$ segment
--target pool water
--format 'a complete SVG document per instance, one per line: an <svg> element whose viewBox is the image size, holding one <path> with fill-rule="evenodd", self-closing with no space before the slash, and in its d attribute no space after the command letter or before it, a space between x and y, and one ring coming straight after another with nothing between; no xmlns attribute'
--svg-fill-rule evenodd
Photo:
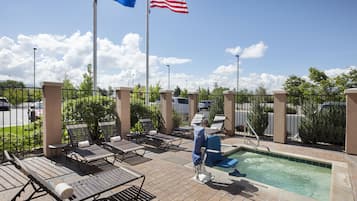
<svg viewBox="0 0 357 201"><path fill-rule="evenodd" d="M297 159L288 158L274 156L260 153L255 151L253 152L246 150L241 150L228 156L230 158L235 158L239 160L237 167L240 172L247 174L247 178L263 183L279 188L302 195L307 196L320 201L329 201L331 175L331 165L317 165L309 164L305 162L301 162ZM216 168L224 171L224 169L216 167ZM321 167L326 166L328 167Z"/></svg>

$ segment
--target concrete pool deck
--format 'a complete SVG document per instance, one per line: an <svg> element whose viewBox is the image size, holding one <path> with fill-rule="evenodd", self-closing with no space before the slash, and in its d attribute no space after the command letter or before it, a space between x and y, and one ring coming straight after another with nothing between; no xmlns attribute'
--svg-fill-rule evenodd
<svg viewBox="0 0 357 201"><path fill-rule="evenodd" d="M209 169L215 177L215 181L204 185L196 182L192 179L194 172L192 168L191 156L191 152L193 145L192 140L188 140L184 139L180 148L174 148L167 151L161 151L149 146L147 148L148 152L144 156L144 158L133 158L121 163L117 162L114 165L124 165L134 169L146 175L146 180L143 187L145 191L153 195L149 200L244 200L313 200L313 199L289 192L245 178L241 178L231 177L224 173L214 169ZM343 201L357 201L357 156L349 155L341 152L324 150L315 148L285 144L279 144L268 141L261 141L261 145L267 146L273 152L280 153L329 162L333 163L332 170L332 188L330 196L330 200ZM86 176L76 173L75 169L66 168L65 175L48 178L49 182L56 183L60 181L69 181ZM245 146L243 137L235 137L222 140L226 144L233 144L239 146ZM10 190L0 192L0 197L9 200L18 187ZM105 197L119 192L128 186L115 189L103 195ZM51 196L46 195L33 200L52 200ZM50 163L48 164L59 169L64 167L59 163ZM32 157L24 160L31 163ZM102 169L109 168L106 164ZM39 160L44 160L42 156Z"/></svg>

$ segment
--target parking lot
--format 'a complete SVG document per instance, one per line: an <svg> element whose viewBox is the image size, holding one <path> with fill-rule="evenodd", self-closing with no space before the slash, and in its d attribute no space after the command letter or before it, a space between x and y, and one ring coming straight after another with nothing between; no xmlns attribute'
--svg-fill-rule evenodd
<svg viewBox="0 0 357 201"><path fill-rule="evenodd" d="M0 111L0 128L4 127L20 125L26 125L30 123L28 116L28 111L27 107L21 107L19 108L11 108L11 110L9 111Z"/></svg>

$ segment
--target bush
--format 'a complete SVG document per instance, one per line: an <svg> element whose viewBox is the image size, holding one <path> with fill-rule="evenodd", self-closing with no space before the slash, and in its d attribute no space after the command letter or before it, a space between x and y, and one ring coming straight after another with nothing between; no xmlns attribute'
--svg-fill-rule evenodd
<svg viewBox="0 0 357 201"><path fill-rule="evenodd" d="M173 118L172 116L173 124L173 128L177 128L181 125L182 119L180 115L174 110L173 111Z"/></svg>
<svg viewBox="0 0 357 201"><path fill-rule="evenodd" d="M296 114L297 112L297 110L293 107L287 106L286 110L287 108L286 113L289 114Z"/></svg>
<svg viewBox="0 0 357 201"><path fill-rule="evenodd" d="M154 127L160 131L164 126L164 121L161 113L159 109L155 106L147 106L142 103L138 102L133 102L135 103L130 103L130 114L131 124L132 130L134 126L134 129L137 128L136 124L138 123L139 119L146 118L150 118L152 121L154 125ZM136 130L134 131L138 131L140 130Z"/></svg>
<svg viewBox="0 0 357 201"><path fill-rule="evenodd" d="M98 122L112 120L117 120L118 116L115 109L115 103L113 99L109 97L103 96L88 96L88 97L76 99L68 100L65 101L63 107L64 122L69 124L78 123L85 123L88 125L89 131L91 135L91 138L95 141L99 140L100 136L99 131Z"/></svg>
<svg viewBox="0 0 357 201"><path fill-rule="evenodd" d="M209 124L212 124L214 118L216 114L224 114L224 96L222 95L216 95L218 96L214 96L212 100L213 100L213 102L210 109L209 114L209 120L208 118Z"/></svg>
<svg viewBox="0 0 357 201"><path fill-rule="evenodd" d="M346 116L345 110L341 110L341 108L331 108L327 110L319 111L317 105L315 104L313 105L305 106L303 109L305 116L302 120L299 129L299 134L301 138L304 143L311 143L322 142L339 145L344 145L345 141L345 132Z"/></svg>
<svg viewBox="0 0 357 201"><path fill-rule="evenodd" d="M269 112L273 113L274 111L273 107L266 106L265 108L264 106L264 112L268 113Z"/></svg>
<svg viewBox="0 0 357 201"><path fill-rule="evenodd" d="M268 125L268 113L264 111L265 107L266 106L261 106L261 104L259 101L255 101L257 102L254 102L251 110L248 114L248 120L251 125L257 134L261 136L262 135L264 135L264 132Z"/></svg>

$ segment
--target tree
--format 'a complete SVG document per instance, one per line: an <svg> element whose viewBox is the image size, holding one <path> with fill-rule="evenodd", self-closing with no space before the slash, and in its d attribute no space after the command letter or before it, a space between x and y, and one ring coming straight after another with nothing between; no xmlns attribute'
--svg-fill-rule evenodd
<svg viewBox="0 0 357 201"><path fill-rule="evenodd" d="M174 94L173 95L174 97L178 97L181 93L181 90L179 86L175 86L177 87L174 89Z"/></svg>
<svg viewBox="0 0 357 201"><path fill-rule="evenodd" d="M93 83L92 70L92 66L93 65L89 64L87 66L87 72L83 74L83 80L80 85L79 88L81 91L81 96L90 96L94 94L92 92L93 88Z"/></svg>
<svg viewBox="0 0 357 201"><path fill-rule="evenodd" d="M266 89L265 90L264 86L260 85L262 86L260 86L255 90L255 94L258 95L263 96L267 94Z"/></svg>
<svg viewBox="0 0 357 201"><path fill-rule="evenodd" d="M150 86L149 90L150 94L148 95L150 95L149 100L150 102L154 102L160 99L160 90L161 88L160 83L158 83L154 86Z"/></svg>
<svg viewBox="0 0 357 201"><path fill-rule="evenodd" d="M310 80L314 82L315 83L321 83L323 81L328 79L328 76L323 72L318 70L318 69L311 67L309 69L309 76Z"/></svg>
<svg viewBox="0 0 357 201"><path fill-rule="evenodd" d="M205 100L209 99L209 90L207 89L208 90L201 88L199 88L199 100Z"/></svg>
<svg viewBox="0 0 357 201"><path fill-rule="evenodd" d="M67 99L72 99L77 98L77 93L76 89L69 79L67 75L65 75L65 77L63 81L63 96Z"/></svg>
<svg viewBox="0 0 357 201"><path fill-rule="evenodd" d="M187 89L183 89L182 91L181 89L181 92L179 96L181 97L188 98L188 90Z"/></svg>

